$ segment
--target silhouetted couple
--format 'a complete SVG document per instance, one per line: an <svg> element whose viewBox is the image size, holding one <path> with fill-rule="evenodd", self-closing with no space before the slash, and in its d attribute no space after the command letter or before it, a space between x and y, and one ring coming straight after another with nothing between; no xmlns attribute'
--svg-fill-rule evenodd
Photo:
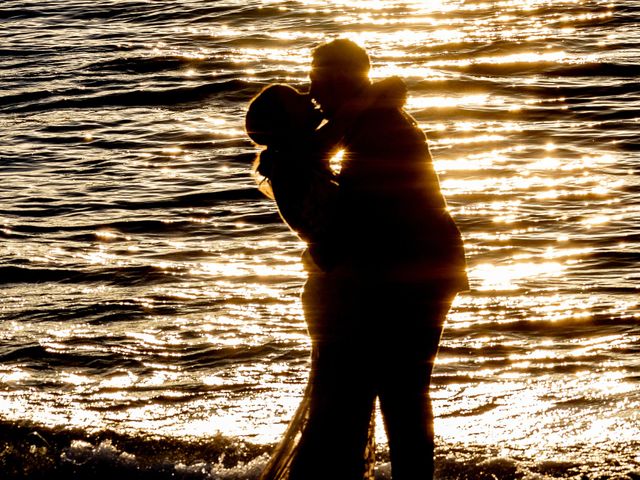
<svg viewBox="0 0 640 480"><path fill-rule="evenodd" d="M366 52L351 41L339 39L316 48L313 53L310 93L305 95L286 85L267 86L250 104L246 125L249 136L264 147L255 165L262 190L275 199L283 219L310 246L302 257L309 275L302 296L305 317L313 345L311 378L302 404L262 478L300 480L359 480L372 474L372 414L378 397L389 442L393 480L430 479L433 475L434 432L429 383L446 315L457 292L468 289L462 238L446 207L423 132L403 109L406 93L404 83L395 77L371 84L369 77L370 62ZM343 150L342 169L336 175L328 162L338 150ZM322 111L314 108L312 98Z"/></svg>

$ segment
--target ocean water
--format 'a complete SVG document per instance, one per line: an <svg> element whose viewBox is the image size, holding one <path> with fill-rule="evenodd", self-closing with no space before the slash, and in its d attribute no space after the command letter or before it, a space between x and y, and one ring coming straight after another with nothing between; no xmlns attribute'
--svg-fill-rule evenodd
<svg viewBox="0 0 640 480"><path fill-rule="evenodd" d="M449 317L433 381L439 479L640 479L640 49L640 1L558 0L325 1L313 0L151 0L4 0L0 5L0 478L146 478L255 479L300 401L308 373L309 345L298 296L305 277L299 258L304 245L283 226L272 203L259 194L249 172L255 149L242 132L247 101L266 83L285 82L306 89L311 48L331 38L348 36L367 48L373 60L373 79L399 74L409 86L408 109L427 133L444 194L465 238L472 289L458 297ZM379 478L390 478L383 430L379 428Z"/></svg>

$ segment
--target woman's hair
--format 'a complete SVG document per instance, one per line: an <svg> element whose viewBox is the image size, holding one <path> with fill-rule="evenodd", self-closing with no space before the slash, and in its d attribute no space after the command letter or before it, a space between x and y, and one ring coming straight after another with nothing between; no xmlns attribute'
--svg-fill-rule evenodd
<svg viewBox="0 0 640 480"><path fill-rule="evenodd" d="M320 123L322 118L320 113L313 108L310 98L293 87L283 84L273 84L266 87L253 98L249 105L245 119L245 129L248 135L256 144L271 147L263 150L259 153L254 164L254 173L261 189L268 196L272 197L272 194L264 190L270 178L275 152L281 146L294 145L301 140L301 134L312 132Z"/></svg>
<svg viewBox="0 0 640 480"><path fill-rule="evenodd" d="M293 87L283 84L273 84L266 87L253 98L249 105L245 119L245 128L248 135L256 144L269 146L277 142L282 141L291 136L291 128L297 124L294 114L294 106L303 95Z"/></svg>

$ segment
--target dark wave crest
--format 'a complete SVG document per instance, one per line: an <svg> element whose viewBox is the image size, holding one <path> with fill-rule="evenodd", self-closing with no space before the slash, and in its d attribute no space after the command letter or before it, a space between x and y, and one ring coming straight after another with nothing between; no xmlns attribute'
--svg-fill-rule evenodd
<svg viewBox="0 0 640 480"><path fill-rule="evenodd" d="M103 283L122 286L131 286L143 284L158 284L177 280L167 269L150 266L122 266L115 268L96 269L90 270L55 268L38 268L13 265L0 266L0 285L7 285L23 283L38 285L51 282L66 283Z"/></svg>
<svg viewBox="0 0 640 480"><path fill-rule="evenodd" d="M47 110L74 109L96 109L108 107L161 106L177 106L197 102L201 102L212 96L223 93L227 94L232 93L243 94L250 98L254 89L247 82L240 80L229 80L227 81L210 83L193 87L179 87L167 89L156 89L152 88L106 94L98 94L87 97L76 98L66 96L80 93L86 95L86 90L56 93L31 93L15 95L0 99L0 104L11 105L3 107L0 111L7 113L18 113L35 112ZM251 93L246 91L251 89Z"/></svg>
<svg viewBox="0 0 640 480"><path fill-rule="evenodd" d="M190 442L176 439L159 437L136 437L109 431L99 431L89 432L85 430L46 427L23 422L10 422L0 419L0 465L5 480L28 479L32 480L49 479L85 480L90 479L136 478L142 480L181 479L185 480L228 479L239 478L238 473L247 479L255 479L266 461L271 446L257 445L233 437L215 436Z"/></svg>

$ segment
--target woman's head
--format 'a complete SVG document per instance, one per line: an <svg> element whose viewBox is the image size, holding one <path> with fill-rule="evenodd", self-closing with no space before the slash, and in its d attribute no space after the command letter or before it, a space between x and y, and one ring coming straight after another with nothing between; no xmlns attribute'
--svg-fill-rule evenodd
<svg viewBox="0 0 640 480"><path fill-rule="evenodd" d="M282 84L275 84L266 87L250 102L245 121L245 127L248 135L256 143L260 145L275 145L297 140L300 134L309 133L318 127L322 119L321 113L313 105L309 96L301 93L293 87Z"/></svg>

